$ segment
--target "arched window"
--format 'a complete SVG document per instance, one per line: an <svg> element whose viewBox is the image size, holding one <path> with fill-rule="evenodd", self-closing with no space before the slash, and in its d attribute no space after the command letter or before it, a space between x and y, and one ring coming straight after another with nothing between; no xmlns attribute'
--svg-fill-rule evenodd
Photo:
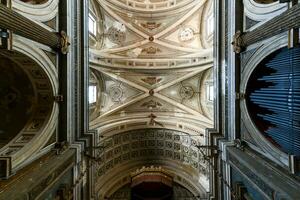
<svg viewBox="0 0 300 200"><path fill-rule="evenodd" d="M258 129L274 144L276 145L286 153L300 156L300 48L294 48L292 49L284 48L273 53L260 63L251 76L247 86L248 102L248 109L253 120Z"/></svg>
<svg viewBox="0 0 300 200"><path fill-rule="evenodd" d="M95 17L90 13L89 16L89 31L92 35L96 36L97 30L97 26Z"/></svg>

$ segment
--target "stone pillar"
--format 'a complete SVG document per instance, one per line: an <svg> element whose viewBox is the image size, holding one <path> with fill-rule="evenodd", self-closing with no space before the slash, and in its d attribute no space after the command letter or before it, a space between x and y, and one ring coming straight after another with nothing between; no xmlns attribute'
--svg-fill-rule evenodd
<svg viewBox="0 0 300 200"><path fill-rule="evenodd" d="M61 51L63 53L67 53L67 49L69 45L68 38L64 32L58 33L52 32L42 27L36 23L0 3L0 28L8 30L14 33L32 40L48 46L57 51Z"/></svg>

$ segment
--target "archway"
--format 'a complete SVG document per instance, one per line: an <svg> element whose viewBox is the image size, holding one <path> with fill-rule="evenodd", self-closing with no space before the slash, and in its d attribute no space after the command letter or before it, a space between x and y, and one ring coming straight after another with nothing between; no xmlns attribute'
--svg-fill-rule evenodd
<svg viewBox="0 0 300 200"><path fill-rule="evenodd" d="M271 54L260 63L253 72L247 85L247 100L248 110L256 126L265 137L268 138L271 143L287 153L299 156L300 154L300 147L299 143L300 139L299 112L299 105L298 101L300 84L299 83L299 68L300 64L299 60L300 52L300 48L292 48L294 49L283 48Z"/></svg>
<svg viewBox="0 0 300 200"><path fill-rule="evenodd" d="M0 53L0 69L5 73L1 73L0 89L2 98L0 102L1 116L1 120L0 124L1 130L1 137L0 156L6 158L11 170L14 170L22 165L31 159L34 159L34 155L45 146L51 137L55 132L57 121L58 108L54 100L54 96L56 91L56 77L49 77L49 71L51 71L50 66L42 66L41 63L45 64L42 56L38 54L40 63L35 61L36 52L27 53L25 45L15 41L14 51L8 51L2 50ZM56 135L53 139L55 143Z"/></svg>

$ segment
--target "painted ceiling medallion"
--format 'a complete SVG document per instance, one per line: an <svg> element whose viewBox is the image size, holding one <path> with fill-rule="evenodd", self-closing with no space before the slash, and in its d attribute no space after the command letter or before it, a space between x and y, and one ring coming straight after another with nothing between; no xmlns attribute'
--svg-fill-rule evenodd
<svg viewBox="0 0 300 200"><path fill-rule="evenodd" d="M192 86L182 86L180 89L180 95L182 99L191 99L194 95L195 94L194 90Z"/></svg>
<svg viewBox="0 0 300 200"><path fill-rule="evenodd" d="M123 97L123 91L121 87L119 86L115 86L117 85L113 86L109 89L109 95L112 101L115 102L120 102L122 97Z"/></svg>
<svg viewBox="0 0 300 200"><path fill-rule="evenodd" d="M190 27L186 27L182 28L179 32L179 33L178 37L181 42L189 42L195 39L194 35L195 33L194 29Z"/></svg>
<svg viewBox="0 0 300 200"><path fill-rule="evenodd" d="M194 1L192 0L115 0L119 2L117 4L122 7L129 7L135 10L135 11L139 11L139 12L147 10L148 11L150 10L154 12L157 11L162 11L167 9L185 6ZM111 0L112 2L114 1L112 0Z"/></svg>
<svg viewBox="0 0 300 200"><path fill-rule="evenodd" d="M128 57L135 58L139 56L140 56L141 52L142 54L143 49L141 48L137 48L130 50L126 52L126 54ZM132 62L127 63L130 65L133 65Z"/></svg>
<svg viewBox="0 0 300 200"><path fill-rule="evenodd" d="M126 32L125 27L123 27L124 25L120 27L117 27L113 26L109 28L107 33L108 37L109 40L114 43L117 44L121 45L122 44L126 41Z"/></svg>

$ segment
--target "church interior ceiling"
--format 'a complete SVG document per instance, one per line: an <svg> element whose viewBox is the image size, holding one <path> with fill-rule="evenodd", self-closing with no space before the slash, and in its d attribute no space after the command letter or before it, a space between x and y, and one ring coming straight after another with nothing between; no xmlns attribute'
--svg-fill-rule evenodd
<svg viewBox="0 0 300 200"><path fill-rule="evenodd" d="M105 200L128 199L140 200L151 199L274 199L298 199L300 144L297 101L300 48L297 48L299 21L287 22L286 19L299 16L299 1L257 0L232 1L203 0L0 0L0 30L1 34L0 47L0 169L0 199L72 199L76 198Z"/></svg>
<svg viewBox="0 0 300 200"><path fill-rule="evenodd" d="M162 166L174 171L179 170L171 167L177 165L183 167L187 177L206 177L206 163L199 164L202 156L197 146L206 145L206 138L205 129L213 126L213 103L212 50L213 30L211 30L212 22L212 1L206 0L159 1L115 0L95 0L90 2L90 20L91 26L89 42L90 46L90 54L89 58L90 66L90 96L93 92L94 99L90 101L90 129L96 130L96 142L99 149L94 152L98 159L97 172L98 177L96 181L98 185L98 190L103 190L101 186L109 176L105 172L111 170L120 171L122 167L128 167L128 172L148 165ZM202 178L195 181L202 185L200 191L204 192L207 188L208 178Z"/></svg>

